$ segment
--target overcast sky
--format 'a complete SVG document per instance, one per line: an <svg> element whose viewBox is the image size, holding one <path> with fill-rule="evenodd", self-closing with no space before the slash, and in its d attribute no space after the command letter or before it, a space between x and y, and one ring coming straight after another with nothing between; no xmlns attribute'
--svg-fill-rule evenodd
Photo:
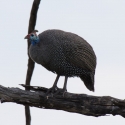
<svg viewBox="0 0 125 125"><path fill-rule="evenodd" d="M83 93L91 95L103 96L107 95L122 99L125 99L125 0L41 0L40 6L38 12L38 16L36 25L36 29L39 30L39 33L45 30L50 29L59 29L75 33L79 35L88 41L92 45L97 57L97 65L95 79L95 93L91 92L85 87L83 82L78 78L68 78L68 92L77 93ZM27 65L27 42L23 38L27 35L28 27L28 23L33 0L2 0L0 3L0 31L1 29L0 38L0 84L7 87L16 87L23 88L18 85L20 84L24 84L26 75ZM61 111L41 109L35 108L31 108L32 120L32 125L37 125L41 124L46 125L56 125L54 124L63 125L84 125L124 125L125 120L120 116L109 116L101 117L97 118L78 114ZM25 123L24 106L12 103L6 103L4 104L0 104L0 125L24 125ZM50 88L55 80L56 75L48 71L40 65L36 64L35 69L31 83L31 85L47 87ZM59 81L58 87L63 87L64 78L63 76Z"/></svg>

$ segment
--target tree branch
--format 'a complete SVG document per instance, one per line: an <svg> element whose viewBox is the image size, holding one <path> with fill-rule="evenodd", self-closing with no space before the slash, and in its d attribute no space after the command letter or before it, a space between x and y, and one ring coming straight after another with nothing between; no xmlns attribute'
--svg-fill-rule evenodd
<svg viewBox="0 0 125 125"><path fill-rule="evenodd" d="M46 88L41 87L37 87L22 85L23 86L26 88L30 89L30 91L24 90L22 90L18 88L8 88L1 86L0 87L0 98L2 103L5 102L12 102L20 104L27 106L32 106L40 108L49 109L63 110L68 112L72 112L86 115L90 116L94 116L96 117L100 116L104 116L108 114L116 115L120 115L124 117L125 119L125 100L122 100L118 99L108 96L101 96L103 97L96 96L92 96L84 94L77 94L69 93L65 93L64 98L61 93L53 97L51 95L45 96L45 94L48 89Z"/></svg>
<svg viewBox="0 0 125 125"><path fill-rule="evenodd" d="M31 11L30 15L29 24L28 30L28 34L32 32L34 30L36 23L37 17L37 13L39 6L41 0L34 0ZM28 85L30 85L30 83L33 72L35 64L31 58L30 59L29 53L28 51L28 58L29 56L28 62L28 66L26 78L25 84ZM31 119L30 110L28 106L25 106L25 111L26 121L26 125L30 125ZM30 43L28 39L27 44L28 42L28 46L27 50L29 50Z"/></svg>

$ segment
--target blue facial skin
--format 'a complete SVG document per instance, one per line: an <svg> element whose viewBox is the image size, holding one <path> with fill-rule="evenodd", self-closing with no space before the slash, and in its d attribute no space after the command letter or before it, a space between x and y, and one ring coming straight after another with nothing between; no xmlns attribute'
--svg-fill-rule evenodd
<svg viewBox="0 0 125 125"><path fill-rule="evenodd" d="M30 41L33 46L39 43L39 37L34 35L35 34L31 34L30 37Z"/></svg>

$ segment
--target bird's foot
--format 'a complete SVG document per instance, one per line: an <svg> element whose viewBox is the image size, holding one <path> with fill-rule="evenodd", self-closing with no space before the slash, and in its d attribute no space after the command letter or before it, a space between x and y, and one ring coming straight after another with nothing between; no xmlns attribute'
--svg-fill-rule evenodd
<svg viewBox="0 0 125 125"><path fill-rule="evenodd" d="M64 98L66 92L68 91L65 89L60 89L58 88L57 92L53 94L55 95L62 94Z"/></svg>
<svg viewBox="0 0 125 125"><path fill-rule="evenodd" d="M45 94L45 95L47 98L48 100L49 97L53 97L53 95L57 92L59 88L56 86L57 87L53 87L49 88Z"/></svg>
<svg viewBox="0 0 125 125"><path fill-rule="evenodd" d="M63 95L64 98L65 94L67 91L66 89L61 89L57 87L52 87L49 89L48 90L45 94L45 95L48 100L49 97L53 97L59 95L59 94Z"/></svg>

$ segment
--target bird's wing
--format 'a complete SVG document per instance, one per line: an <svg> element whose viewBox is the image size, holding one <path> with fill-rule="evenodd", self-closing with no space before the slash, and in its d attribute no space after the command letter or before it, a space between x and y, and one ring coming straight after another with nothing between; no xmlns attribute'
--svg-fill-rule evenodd
<svg viewBox="0 0 125 125"><path fill-rule="evenodd" d="M62 44L64 53L67 60L69 62L75 65L76 66L80 67L88 71L94 71L96 66L96 57L92 47L82 38L74 34L70 34L70 32L67 37L63 38L62 42L64 43Z"/></svg>
<svg viewBox="0 0 125 125"><path fill-rule="evenodd" d="M88 71L94 71L96 66L96 57L94 52L93 49L90 44L85 41L84 39L77 35L72 33L59 30L47 30L40 34L39 37L42 42L41 43L45 42L43 44L48 46L52 45L52 49L48 47L50 49L48 50L57 51L58 53L59 49L65 56L65 59L70 63L74 65L82 68ZM61 47L61 51L60 49ZM42 48L42 45L41 46Z"/></svg>

